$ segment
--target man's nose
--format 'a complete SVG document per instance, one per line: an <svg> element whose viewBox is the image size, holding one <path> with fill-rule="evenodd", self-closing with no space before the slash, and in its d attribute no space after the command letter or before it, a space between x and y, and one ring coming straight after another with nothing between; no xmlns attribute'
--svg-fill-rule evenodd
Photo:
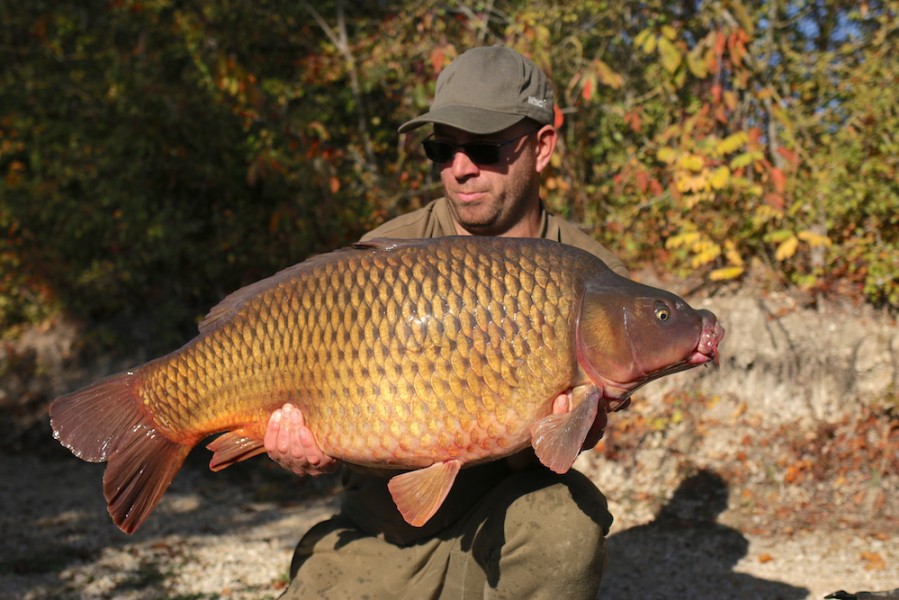
<svg viewBox="0 0 899 600"><path fill-rule="evenodd" d="M479 167L461 149L457 149L454 154L449 166L454 177L461 178L479 173Z"/></svg>

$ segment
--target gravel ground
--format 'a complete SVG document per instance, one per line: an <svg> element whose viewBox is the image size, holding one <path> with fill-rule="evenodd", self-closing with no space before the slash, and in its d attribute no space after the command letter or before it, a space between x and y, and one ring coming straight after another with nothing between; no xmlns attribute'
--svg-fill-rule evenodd
<svg viewBox="0 0 899 600"><path fill-rule="evenodd" d="M251 599L276 598L284 588L292 548L303 531L334 510L334 493L328 483L309 484L284 478L261 459L255 464L239 465L232 474L211 474L194 459L180 474L154 515L134 537L121 534L109 521L100 489L102 466L85 464L68 457L7 456L0 463L3 508L0 518L0 598L29 600L48 599ZM816 599L836 590L881 590L899 587L897 528L886 531L835 528L754 534L727 524L752 518L722 504L720 514L715 514L716 479L701 471L697 478L712 481L694 500L702 500L704 508L691 512L689 498L680 502L680 510L663 510L644 522L627 516L647 512L648 508L611 502L617 521L609 541L608 567L601 598L705 598Z"/></svg>

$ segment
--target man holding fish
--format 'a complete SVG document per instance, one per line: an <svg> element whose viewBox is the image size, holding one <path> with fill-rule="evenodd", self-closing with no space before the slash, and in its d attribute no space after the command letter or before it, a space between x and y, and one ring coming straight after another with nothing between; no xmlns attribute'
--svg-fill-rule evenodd
<svg viewBox="0 0 899 600"><path fill-rule="evenodd" d="M391 499L387 483L392 473L362 472L348 468L343 472L344 494L340 514L312 528L299 543L291 567L292 583L283 598L403 597L414 598L595 598L602 575L607 534L612 521L604 496L586 477L574 470L558 475L541 466L531 447L505 459L461 470L443 507L421 528L404 522ZM472 235L546 238L581 248L601 258L614 271L627 277L627 269L610 251L572 225L545 211L539 196L541 172L548 166L557 142L551 83L536 65L511 49L496 46L472 49L460 56L440 74L431 111L399 127L402 134L431 123L434 131L424 142L425 153L438 167L446 196L412 213L395 218L362 238L431 238L450 235ZM272 415L264 445L273 459L298 474L315 475L333 470L338 464L320 450L300 411L289 404ZM601 436L606 416L601 410L583 447L592 447ZM555 414L569 411L569 394L561 393L552 404Z"/></svg>

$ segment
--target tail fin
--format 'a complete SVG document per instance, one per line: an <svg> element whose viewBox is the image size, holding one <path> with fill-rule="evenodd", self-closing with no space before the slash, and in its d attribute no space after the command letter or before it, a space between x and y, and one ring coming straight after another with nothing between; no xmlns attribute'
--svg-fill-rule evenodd
<svg viewBox="0 0 899 600"><path fill-rule="evenodd" d="M133 533L143 522L158 503L192 448L193 444L182 444L171 440L156 430L154 421L143 408L136 391L138 379L137 373L128 372L109 377L54 401L50 407L50 419L55 438L78 457L89 462L108 462L104 477L104 494L110 515L117 526L126 533Z"/></svg>

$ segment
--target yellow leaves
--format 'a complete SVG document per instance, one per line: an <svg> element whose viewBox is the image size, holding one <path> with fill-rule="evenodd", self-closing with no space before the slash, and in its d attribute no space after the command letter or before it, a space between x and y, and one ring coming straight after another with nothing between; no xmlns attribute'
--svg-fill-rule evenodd
<svg viewBox="0 0 899 600"><path fill-rule="evenodd" d="M770 233L765 236L765 241L777 244L774 255L776 260L783 262L793 257L799 249L801 241L811 247L829 247L832 243L829 237L809 229L796 232L786 229L782 229Z"/></svg>
<svg viewBox="0 0 899 600"><path fill-rule="evenodd" d="M701 233L694 231L689 231L678 234L671 237L666 241L665 246L668 249L674 249L685 246L689 246L701 239Z"/></svg>
<svg viewBox="0 0 899 600"><path fill-rule="evenodd" d="M658 40L658 45L659 57L662 65L665 70L670 73L674 73L680 65L683 58L681 53L671 41L666 37L660 37Z"/></svg>
<svg viewBox="0 0 899 600"><path fill-rule="evenodd" d="M661 147L657 152L657 159L664 163L669 164L673 163L678 157L678 153L675 149L668 147Z"/></svg>
<svg viewBox="0 0 899 600"><path fill-rule="evenodd" d="M746 144L749 140L748 135L745 131L740 131L730 135L719 142L716 147L717 151L722 155L731 154Z"/></svg>
<svg viewBox="0 0 899 600"><path fill-rule="evenodd" d="M720 57L718 39L727 39L715 32L710 32L691 47L683 40L679 40L679 30L673 26L666 23L657 29L651 28L642 30L634 39L634 47L641 50L645 55L658 54L659 61L664 70L672 76L671 82L678 88L684 85L688 74L698 79L705 79L713 72L717 72L720 67L719 63Z"/></svg>
<svg viewBox="0 0 899 600"><path fill-rule="evenodd" d="M715 269L709 274L709 279L713 281L725 281L737 279L745 272L745 267L729 266L726 267Z"/></svg>
<svg viewBox="0 0 899 600"><path fill-rule="evenodd" d="M724 103L727 108L732 111L737 109L738 103L738 99L737 95L733 92L728 90L723 93L723 97Z"/></svg>
<svg viewBox="0 0 899 600"><path fill-rule="evenodd" d="M703 158L694 154L686 153L681 155L678 161L678 166L685 170L691 171L695 173L703 170L705 162Z"/></svg>
<svg viewBox="0 0 899 600"><path fill-rule="evenodd" d="M663 25L658 33L652 29L643 29L634 39L634 45L648 55L657 52L663 68L670 74L674 74L683 61L684 56L675 44L678 34L676 29L670 25ZM702 69L696 63L692 68ZM695 56L692 61L698 62Z"/></svg>
<svg viewBox="0 0 899 600"><path fill-rule="evenodd" d="M634 38L634 45L642 49L645 54L652 54L656 49L656 37L652 29L644 29Z"/></svg>
<svg viewBox="0 0 899 600"><path fill-rule="evenodd" d="M798 233L797 237L804 242L808 243L812 247L817 247L822 246L829 247L832 243L829 237L810 230L805 230Z"/></svg>
<svg viewBox="0 0 899 600"><path fill-rule="evenodd" d="M604 84L615 89L618 89L622 87L624 81L622 76L611 69L607 64L600 60L594 60L594 66L598 80Z"/></svg>
<svg viewBox="0 0 899 600"><path fill-rule="evenodd" d="M780 242L775 251L775 259L782 262L792 257L795 253L799 243L799 239L795 236L792 235L781 242Z"/></svg>
<svg viewBox="0 0 899 600"><path fill-rule="evenodd" d="M682 152L670 147L662 147L656 153L656 159L672 167L672 179L675 189L682 194L715 193L726 189L732 184L732 170L724 164L714 167L708 164L713 158L690 152ZM723 141L717 145L728 147ZM729 145L735 145L732 140Z"/></svg>
<svg viewBox="0 0 899 600"><path fill-rule="evenodd" d="M729 263L742 268L744 264L743 260L737 249L736 244L731 240L725 240L725 255Z"/></svg>
<svg viewBox="0 0 899 600"><path fill-rule="evenodd" d="M721 253L721 249L720 245L710 240L705 239L698 242L693 245L692 249L695 254L690 263L692 268L696 269L712 262L719 257Z"/></svg>
<svg viewBox="0 0 899 600"><path fill-rule="evenodd" d="M700 79L703 79L708 76L709 71L708 66L708 61L706 55L707 49L702 46L697 46L687 54L687 65L691 73L696 77Z"/></svg>
<svg viewBox="0 0 899 600"><path fill-rule="evenodd" d="M725 240L724 245L724 254L728 264L727 266L715 269L709 274L710 281L718 281L732 280L739 277L744 273L745 269L744 261L737 248L735 243L731 240Z"/></svg>
<svg viewBox="0 0 899 600"><path fill-rule="evenodd" d="M783 215L783 211L779 210L767 203L761 204L755 207L752 218L756 228L760 230L760 226L776 218L781 218Z"/></svg>
<svg viewBox="0 0 899 600"><path fill-rule="evenodd" d="M757 151L750 151L741 153L731 160L730 167L734 170L747 167L756 162L764 159L764 153L761 151L755 150Z"/></svg>
<svg viewBox="0 0 899 600"><path fill-rule="evenodd" d="M690 262L691 266L695 269L705 265L713 261L719 257L721 253L721 246L708 238L705 234L695 231L689 231L670 237L665 244L665 248L671 250L681 248L686 248L692 255Z"/></svg>
<svg viewBox="0 0 899 600"><path fill-rule="evenodd" d="M781 262L790 258L794 255L798 247L799 241L798 237L790 230L786 229L781 229L767 234L764 239L768 242L777 244L775 251L775 259Z"/></svg>
<svg viewBox="0 0 899 600"><path fill-rule="evenodd" d="M708 179L703 175L691 175L688 173L680 172L674 176L675 189L682 194L705 192L708 187ZM690 207L692 208L692 203Z"/></svg>
<svg viewBox="0 0 899 600"><path fill-rule="evenodd" d="M709 177L709 183L712 189L717 191L726 188L730 181L730 172L729 168L725 166L721 166L714 170Z"/></svg>
<svg viewBox="0 0 899 600"><path fill-rule="evenodd" d="M728 164L721 164L721 160L745 147L750 141L749 134L745 131L739 131L721 139L711 137L695 145L697 151L680 150L665 146L657 149L656 158L672 168L672 178L675 188L680 193L692 193L719 192L733 185L738 185L742 179L736 180L734 170L746 167L765 157L760 151L743 152L733 157Z"/></svg>

